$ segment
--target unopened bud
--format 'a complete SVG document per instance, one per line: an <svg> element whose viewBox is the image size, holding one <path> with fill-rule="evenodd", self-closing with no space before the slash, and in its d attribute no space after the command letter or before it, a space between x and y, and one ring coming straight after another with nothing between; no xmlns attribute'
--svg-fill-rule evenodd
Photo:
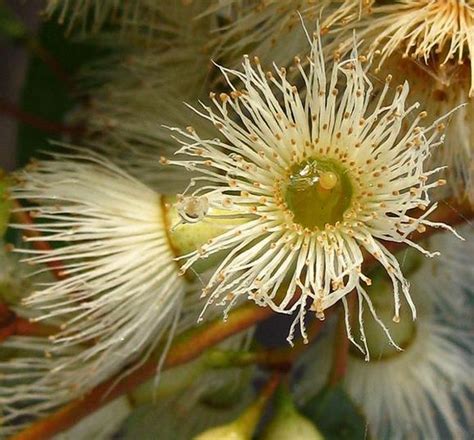
<svg viewBox="0 0 474 440"><path fill-rule="evenodd" d="M246 409L237 419L230 423L212 428L195 437L194 440L251 440L255 430L259 422L270 394L264 392L264 394L258 398L259 399Z"/></svg>
<svg viewBox="0 0 474 440"><path fill-rule="evenodd" d="M286 389L280 388L277 393L276 405L274 417L266 428L263 435L262 440L324 440L322 435L311 421L299 413L293 402L292 397Z"/></svg>

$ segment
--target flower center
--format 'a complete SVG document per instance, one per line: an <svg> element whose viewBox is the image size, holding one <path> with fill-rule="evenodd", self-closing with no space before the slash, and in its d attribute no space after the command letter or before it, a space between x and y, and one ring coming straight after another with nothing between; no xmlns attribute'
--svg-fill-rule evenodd
<svg viewBox="0 0 474 440"><path fill-rule="evenodd" d="M312 229L317 228L323 229L327 223L332 225L343 219L343 214L350 205L353 190L351 182L346 170L336 161L326 158L311 158L291 167L287 184L284 191L284 196L286 204L294 216L294 221L304 227Z"/></svg>

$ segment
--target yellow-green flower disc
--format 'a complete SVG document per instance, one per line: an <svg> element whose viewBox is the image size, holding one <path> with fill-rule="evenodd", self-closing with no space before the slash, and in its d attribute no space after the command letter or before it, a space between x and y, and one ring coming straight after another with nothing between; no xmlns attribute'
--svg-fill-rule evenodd
<svg viewBox="0 0 474 440"><path fill-rule="evenodd" d="M294 221L307 228L312 229L317 228L324 229L326 224L332 225L343 219L343 215L350 205L353 190L350 179L345 169L335 161L327 158L312 158L291 167L287 185L284 191L285 202L290 210L294 215Z"/></svg>

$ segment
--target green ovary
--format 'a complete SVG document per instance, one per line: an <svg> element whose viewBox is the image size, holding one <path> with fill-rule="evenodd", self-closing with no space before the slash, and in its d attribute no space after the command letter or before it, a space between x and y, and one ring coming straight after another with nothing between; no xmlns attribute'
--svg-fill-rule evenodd
<svg viewBox="0 0 474 440"><path fill-rule="evenodd" d="M326 224L333 225L337 222L342 220L344 212L349 208L352 199L353 187L347 172L344 167L334 160L326 158L311 158L291 168L288 182L283 192L285 200L287 206L294 215L294 221L302 226L310 229L319 228L324 228Z"/></svg>

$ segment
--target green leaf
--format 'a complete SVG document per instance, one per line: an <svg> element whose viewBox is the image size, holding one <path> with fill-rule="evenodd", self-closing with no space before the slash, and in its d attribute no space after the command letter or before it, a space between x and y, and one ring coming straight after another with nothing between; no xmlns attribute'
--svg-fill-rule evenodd
<svg viewBox="0 0 474 440"><path fill-rule="evenodd" d="M27 35L27 30L23 24L12 12L4 3L3 0L0 0L0 35L4 36L14 41L23 40Z"/></svg>
<svg viewBox="0 0 474 440"><path fill-rule="evenodd" d="M368 428L365 418L346 392L341 385L331 387L326 387L308 402L302 409L302 413L312 420L321 432L326 440L364 440L369 438Z"/></svg>
<svg viewBox="0 0 474 440"><path fill-rule="evenodd" d="M70 83L74 83L77 73L85 66L106 55L109 51L91 41L87 42L67 39L64 34L64 28L52 21L43 23L37 36L29 39L27 44L32 53L22 93L20 106L22 111L48 122L59 126L63 124L68 115L83 99L78 94L78 89L71 90L71 85L60 80L53 70L59 68L69 79ZM21 167L40 151L50 151L56 149L49 141L53 140L81 143L75 139L71 140L69 133L66 138L63 133L46 128L42 129L25 123L20 123L18 133L18 162ZM37 56L39 53L44 54L51 60L49 66L44 60Z"/></svg>

